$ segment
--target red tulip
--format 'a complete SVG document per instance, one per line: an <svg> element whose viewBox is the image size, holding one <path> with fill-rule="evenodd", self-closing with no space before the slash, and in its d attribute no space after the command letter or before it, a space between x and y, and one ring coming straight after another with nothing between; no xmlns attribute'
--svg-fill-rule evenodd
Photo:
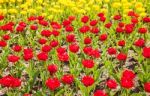
<svg viewBox="0 0 150 96"><path fill-rule="evenodd" d="M59 60L64 62L69 60L69 57L67 53L63 53L65 54L58 54L58 58Z"/></svg>
<svg viewBox="0 0 150 96"><path fill-rule="evenodd" d="M116 81L111 79L106 82L107 86L111 89L116 89L117 85Z"/></svg>
<svg viewBox="0 0 150 96"><path fill-rule="evenodd" d="M6 34L2 36L4 40L9 40L10 38L10 36Z"/></svg>
<svg viewBox="0 0 150 96"><path fill-rule="evenodd" d="M16 52L20 52L22 49L22 47L18 45L15 45L15 47L14 45L12 49Z"/></svg>
<svg viewBox="0 0 150 96"><path fill-rule="evenodd" d="M30 28L32 30L37 30L39 28L35 25L31 25Z"/></svg>
<svg viewBox="0 0 150 96"><path fill-rule="evenodd" d="M50 52L52 48L50 45L44 45L44 47L43 45L41 50L44 52Z"/></svg>
<svg viewBox="0 0 150 96"><path fill-rule="evenodd" d="M46 80L46 85L49 89L53 91L60 87L60 81L56 78L50 78Z"/></svg>
<svg viewBox="0 0 150 96"><path fill-rule="evenodd" d="M76 41L75 36L74 34L70 34L66 36L66 41L70 43L73 42L75 42Z"/></svg>
<svg viewBox="0 0 150 96"><path fill-rule="evenodd" d="M142 55L146 58L150 58L150 47L144 47L142 53Z"/></svg>
<svg viewBox="0 0 150 96"><path fill-rule="evenodd" d="M121 16L119 15L115 15L114 18L114 20L120 20L121 18Z"/></svg>
<svg viewBox="0 0 150 96"><path fill-rule="evenodd" d="M20 58L20 57L13 55L9 55L8 58L7 58L9 62L13 62L13 63L17 62Z"/></svg>
<svg viewBox="0 0 150 96"><path fill-rule="evenodd" d="M42 32L41 30L41 35L46 37L50 37L50 36L52 33L48 30L43 30Z"/></svg>
<svg viewBox="0 0 150 96"><path fill-rule="evenodd" d="M65 29L67 32L71 32L75 30L74 29L73 26L69 25L65 27Z"/></svg>
<svg viewBox="0 0 150 96"><path fill-rule="evenodd" d="M89 16L84 16L81 18L81 22L86 23L89 21Z"/></svg>
<svg viewBox="0 0 150 96"><path fill-rule="evenodd" d="M0 80L0 84L5 87L13 87L11 88L20 87L21 86L21 82L20 79L16 78L12 76L4 76L6 77L2 77Z"/></svg>
<svg viewBox="0 0 150 96"><path fill-rule="evenodd" d="M107 34L103 33L105 34L101 34L99 37L99 40L104 41L107 39Z"/></svg>
<svg viewBox="0 0 150 96"><path fill-rule="evenodd" d="M65 26L65 27L70 25L71 23L71 21L69 20L64 20L63 22L63 26Z"/></svg>
<svg viewBox="0 0 150 96"><path fill-rule="evenodd" d="M74 82L74 78L73 75L69 74L65 74L67 75L63 75L62 80L63 83L68 84L72 84Z"/></svg>
<svg viewBox="0 0 150 96"><path fill-rule="evenodd" d="M139 33L144 34L147 32L147 28L139 28L138 32L139 30Z"/></svg>
<svg viewBox="0 0 150 96"><path fill-rule="evenodd" d="M57 40L53 40L50 42L50 46L53 47L57 47L59 43Z"/></svg>
<svg viewBox="0 0 150 96"><path fill-rule="evenodd" d="M92 60L91 60L86 59L82 60L82 65L86 68L93 68L94 66L94 61Z"/></svg>
<svg viewBox="0 0 150 96"><path fill-rule="evenodd" d="M85 84L83 85L87 87L93 85L94 81L93 77L89 76L84 76L81 81L83 82L81 83Z"/></svg>
<svg viewBox="0 0 150 96"><path fill-rule="evenodd" d="M121 61L125 61L127 59L127 55L123 53L119 53L117 56L117 59Z"/></svg>
<svg viewBox="0 0 150 96"><path fill-rule="evenodd" d="M92 41L93 40L89 37L85 37L87 38L84 38L84 44L90 44Z"/></svg>
<svg viewBox="0 0 150 96"><path fill-rule="evenodd" d="M48 54L44 52L42 52L37 55L38 60L46 61L48 58Z"/></svg>
<svg viewBox="0 0 150 96"><path fill-rule="evenodd" d="M144 90L149 93L150 93L150 82L146 82L145 84L144 82Z"/></svg>
<svg viewBox="0 0 150 96"><path fill-rule="evenodd" d="M116 54L116 49L111 47L110 48L109 47L107 51L109 55L113 55Z"/></svg>
<svg viewBox="0 0 150 96"><path fill-rule="evenodd" d="M134 85L133 81L128 79L124 77L122 77L121 80L121 85L124 89L125 88L129 89L133 87Z"/></svg>
<svg viewBox="0 0 150 96"><path fill-rule="evenodd" d="M41 44L44 44L48 41L46 39L42 38L41 38L37 41Z"/></svg>
<svg viewBox="0 0 150 96"><path fill-rule="evenodd" d="M139 47L143 47L145 44L145 40L141 38L137 40L134 42L135 47L136 46Z"/></svg>
<svg viewBox="0 0 150 96"><path fill-rule="evenodd" d="M107 93L106 93L102 90L97 90L94 92L94 96L108 96Z"/></svg>
<svg viewBox="0 0 150 96"><path fill-rule="evenodd" d="M2 40L0 40L0 47L4 47L7 46L7 42Z"/></svg>
<svg viewBox="0 0 150 96"><path fill-rule="evenodd" d="M53 64L50 65L49 64L47 68L49 72L51 75L52 75L57 72L58 68L57 65Z"/></svg>
<svg viewBox="0 0 150 96"><path fill-rule="evenodd" d="M118 45L121 46L125 46L125 40L120 40L119 42L118 40Z"/></svg>
<svg viewBox="0 0 150 96"><path fill-rule="evenodd" d="M79 50L79 46L76 44L73 44L69 45L69 50L74 53L77 53Z"/></svg>
<svg viewBox="0 0 150 96"><path fill-rule="evenodd" d="M129 70L124 70L122 74L122 76L126 78L127 79L131 80L135 78L135 73L133 71Z"/></svg>
<svg viewBox="0 0 150 96"><path fill-rule="evenodd" d="M91 22L90 20L90 25L93 26L97 25L98 21L96 20L92 20Z"/></svg>
<svg viewBox="0 0 150 96"><path fill-rule="evenodd" d="M44 26L48 26L49 23L48 22L44 20L40 20L39 23L39 24Z"/></svg>

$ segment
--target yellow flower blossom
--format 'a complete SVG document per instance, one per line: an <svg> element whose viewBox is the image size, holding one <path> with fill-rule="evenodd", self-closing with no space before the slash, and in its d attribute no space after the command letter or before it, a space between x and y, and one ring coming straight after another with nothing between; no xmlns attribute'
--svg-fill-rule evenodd
<svg viewBox="0 0 150 96"><path fill-rule="evenodd" d="M97 10L96 11L100 10L100 7L97 5L93 5L93 9Z"/></svg>
<svg viewBox="0 0 150 96"><path fill-rule="evenodd" d="M0 0L0 4L4 3L4 0Z"/></svg>
<svg viewBox="0 0 150 96"><path fill-rule="evenodd" d="M23 0L17 0L17 2L21 3Z"/></svg>
<svg viewBox="0 0 150 96"><path fill-rule="evenodd" d="M42 10L44 8L40 6L37 6L36 9L38 10Z"/></svg>
<svg viewBox="0 0 150 96"><path fill-rule="evenodd" d="M138 2L135 4L135 8L139 8L143 6L144 5L140 2Z"/></svg>
<svg viewBox="0 0 150 96"><path fill-rule="evenodd" d="M87 12L83 9L82 9L78 12L82 13L86 13Z"/></svg>
<svg viewBox="0 0 150 96"><path fill-rule="evenodd" d="M124 9L123 12L124 14L128 14L129 11L131 11L131 9Z"/></svg>
<svg viewBox="0 0 150 96"><path fill-rule="evenodd" d="M113 8L117 8L121 7L121 3L117 2L114 2L112 5Z"/></svg>
<svg viewBox="0 0 150 96"><path fill-rule="evenodd" d="M142 8L141 7L137 8L137 11L140 12L144 12L145 10L145 8Z"/></svg>
<svg viewBox="0 0 150 96"><path fill-rule="evenodd" d="M54 16L52 15L51 15L47 17L49 18L47 19L52 20Z"/></svg>
<svg viewBox="0 0 150 96"><path fill-rule="evenodd" d="M8 13L15 14L19 12L15 9L8 9Z"/></svg>
<svg viewBox="0 0 150 96"><path fill-rule="evenodd" d="M109 0L104 0L105 3L109 3L111 1Z"/></svg>
<svg viewBox="0 0 150 96"><path fill-rule="evenodd" d="M94 0L90 0L88 4L89 5L93 5L94 4Z"/></svg>
<svg viewBox="0 0 150 96"><path fill-rule="evenodd" d="M34 9L30 9L27 11L31 14L36 14L37 11Z"/></svg>
<svg viewBox="0 0 150 96"><path fill-rule="evenodd" d="M43 2L43 0L37 0L38 5L39 4L42 4Z"/></svg>
<svg viewBox="0 0 150 96"><path fill-rule="evenodd" d="M27 11L22 10L20 13L24 15L27 14Z"/></svg>
<svg viewBox="0 0 150 96"><path fill-rule="evenodd" d="M140 13L141 18L142 17L145 17L147 14L144 12Z"/></svg>
<svg viewBox="0 0 150 96"><path fill-rule="evenodd" d="M43 17L47 16L47 13L42 13L41 16L45 16Z"/></svg>
<svg viewBox="0 0 150 96"><path fill-rule="evenodd" d="M11 0L8 2L15 3L16 0Z"/></svg>
<svg viewBox="0 0 150 96"><path fill-rule="evenodd" d="M127 3L129 1L127 0L121 0L122 3Z"/></svg>
<svg viewBox="0 0 150 96"><path fill-rule="evenodd" d="M90 11L91 10L90 7L85 7L85 8L86 11Z"/></svg>
<svg viewBox="0 0 150 96"><path fill-rule="evenodd" d="M109 11L108 10L104 8L103 8L99 11L102 12L105 14Z"/></svg>

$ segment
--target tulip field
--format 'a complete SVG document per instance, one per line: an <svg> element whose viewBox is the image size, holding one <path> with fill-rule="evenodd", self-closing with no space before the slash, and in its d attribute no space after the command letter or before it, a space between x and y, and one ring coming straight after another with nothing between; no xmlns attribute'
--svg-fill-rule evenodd
<svg viewBox="0 0 150 96"><path fill-rule="evenodd" d="M0 0L0 96L150 96L150 0Z"/></svg>

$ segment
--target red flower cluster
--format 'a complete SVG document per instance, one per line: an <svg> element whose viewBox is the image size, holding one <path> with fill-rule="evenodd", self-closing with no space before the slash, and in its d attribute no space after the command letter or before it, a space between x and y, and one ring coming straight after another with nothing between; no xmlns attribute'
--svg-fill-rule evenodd
<svg viewBox="0 0 150 96"><path fill-rule="evenodd" d="M109 79L106 83L109 88L112 89L116 89L117 88L117 84L115 80L111 79Z"/></svg>
<svg viewBox="0 0 150 96"><path fill-rule="evenodd" d="M54 90L55 90L60 87L60 81L56 78L50 78L46 80L46 85L49 89L53 91Z"/></svg>
<svg viewBox="0 0 150 96"><path fill-rule="evenodd" d="M133 87L134 86L134 82L133 81L135 77L135 73L133 71L129 70L125 70L122 74L121 81L121 86L128 89Z"/></svg>
<svg viewBox="0 0 150 96"><path fill-rule="evenodd" d="M102 90L97 90L94 92L94 96L108 96L107 93L106 93Z"/></svg>
<svg viewBox="0 0 150 96"><path fill-rule="evenodd" d="M144 90L149 93L150 93L150 82L146 82L145 84L144 82Z"/></svg>
<svg viewBox="0 0 150 96"><path fill-rule="evenodd" d="M145 58L150 58L150 47L145 47L144 46L143 51L142 53Z"/></svg>
<svg viewBox="0 0 150 96"><path fill-rule="evenodd" d="M87 87L93 85L94 81L93 77L89 76L84 76L81 81L83 82L81 83L85 84L83 85Z"/></svg>
<svg viewBox="0 0 150 96"><path fill-rule="evenodd" d="M94 66L94 61L92 60L91 60L86 59L82 60L82 65L86 68L93 68Z"/></svg>
<svg viewBox="0 0 150 96"><path fill-rule="evenodd" d="M0 84L3 86L8 87L12 87L12 88L21 86L21 82L20 79L16 78L12 76L4 76L6 77L2 77L0 80Z"/></svg>
<svg viewBox="0 0 150 96"><path fill-rule="evenodd" d="M74 82L74 78L73 75L69 74L65 74L67 75L63 75L62 80L63 83L68 84L72 84Z"/></svg>

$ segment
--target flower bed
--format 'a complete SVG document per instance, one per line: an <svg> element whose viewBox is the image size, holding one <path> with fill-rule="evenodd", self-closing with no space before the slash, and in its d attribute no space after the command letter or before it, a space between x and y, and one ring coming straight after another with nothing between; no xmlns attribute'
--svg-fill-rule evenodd
<svg viewBox="0 0 150 96"><path fill-rule="evenodd" d="M107 0L102 1L96 0L83 0L79 1L63 0L54 1L50 0L37 0L34 4L34 0L25 1L19 0L10 0L10 2L2 0L0 2L1 6L0 13L0 95L13 96L149 96L150 90L150 32L149 34L150 26L150 9L149 7L150 3L148 0L144 1L140 0L136 2L136 0L131 1L123 0L119 1Z"/></svg>

